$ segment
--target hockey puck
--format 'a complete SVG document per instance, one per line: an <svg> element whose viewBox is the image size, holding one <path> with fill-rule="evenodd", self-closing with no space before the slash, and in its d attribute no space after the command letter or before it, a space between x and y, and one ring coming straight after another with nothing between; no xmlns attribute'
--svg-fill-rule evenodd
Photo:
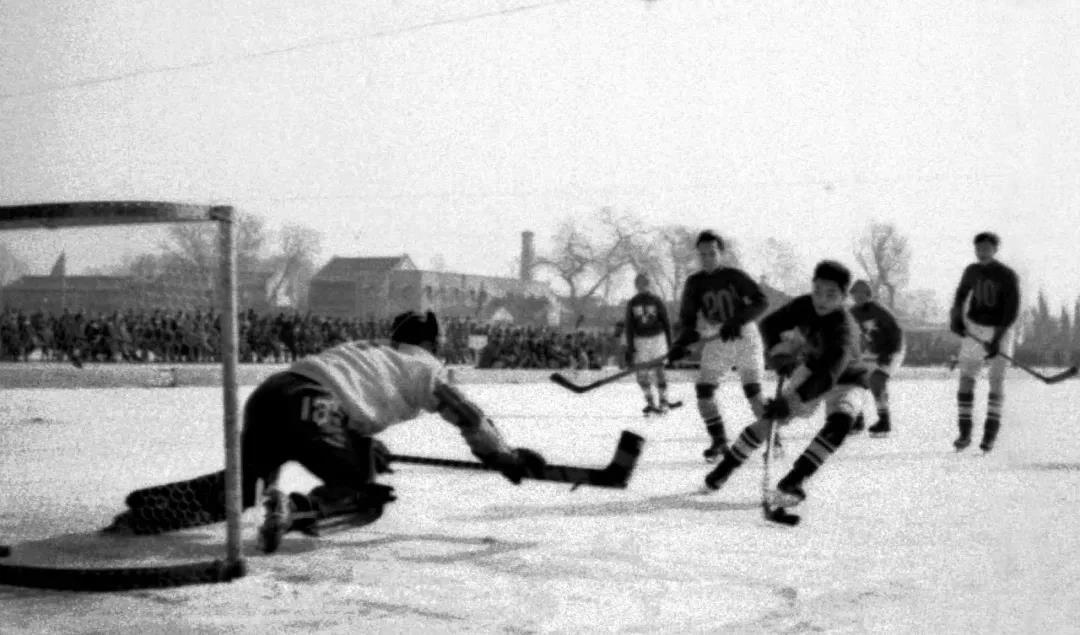
<svg viewBox="0 0 1080 635"><path fill-rule="evenodd" d="M11 547L7 545L0 545L0 557L9 557L11 554Z"/></svg>

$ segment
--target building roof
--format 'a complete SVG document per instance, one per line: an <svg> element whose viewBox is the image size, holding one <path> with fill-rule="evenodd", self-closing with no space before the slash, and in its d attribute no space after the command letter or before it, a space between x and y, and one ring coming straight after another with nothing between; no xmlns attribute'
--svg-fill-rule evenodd
<svg viewBox="0 0 1080 635"><path fill-rule="evenodd" d="M398 256L382 257L334 257L316 273L315 278L351 278L362 274L387 272L397 270L412 270L416 267L408 256L404 254Z"/></svg>

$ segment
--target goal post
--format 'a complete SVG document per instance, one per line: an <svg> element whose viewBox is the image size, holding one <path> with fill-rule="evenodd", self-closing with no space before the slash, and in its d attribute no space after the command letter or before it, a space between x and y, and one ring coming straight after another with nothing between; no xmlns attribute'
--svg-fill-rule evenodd
<svg viewBox="0 0 1080 635"><path fill-rule="evenodd" d="M204 561L114 567L41 565L18 559L19 545L0 545L0 584L83 590L108 590L225 581L244 575L241 527L243 508L241 488L239 409L237 390L238 336L238 282L234 208L225 206L147 201L94 201L0 206L0 243L26 229L23 239L13 239L33 250L30 234L73 228L115 231L115 241L98 246L103 250L116 249L115 243L139 242L137 226L180 224L216 227L216 244L206 261L216 261L216 266L191 280L184 290L200 301L213 302L212 310L217 316L204 331L213 329L214 349L212 355L186 349L182 361L213 359L220 364L223 446L225 529L222 557ZM56 351L35 339L18 350L23 324L35 315L39 320L53 319L58 311L66 317L78 302L106 302L105 306L115 306L116 314L142 310L147 314L158 315L151 304L169 285L113 276L68 276L60 263L67 262L62 254L50 276L0 277L0 315L7 319L0 350L11 372L19 372L32 364L71 368L62 362L98 361L111 368L168 358L174 352L161 352L151 344L128 344L132 351L97 353L84 361L85 352L74 345L56 346ZM173 310L179 312L196 302L178 294ZM18 448L0 456L0 464L18 461ZM71 288L74 283L89 285L78 294ZM0 544L9 541L0 525ZM131 455L120 460L138 462L140 457ZM17 425L5 434L18 434ZM97 412L84 414L92 420ZM135 309L137 299L145 304Z"/></svg>

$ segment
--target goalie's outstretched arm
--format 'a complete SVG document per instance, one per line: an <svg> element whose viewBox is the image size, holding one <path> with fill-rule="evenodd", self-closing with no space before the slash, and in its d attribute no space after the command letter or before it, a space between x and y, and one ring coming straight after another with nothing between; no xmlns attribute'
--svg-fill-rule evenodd
<svg viewBox="0 0 1080 635"><path fill-rule="evenodd" d="M520 483L523 477L539 472L545 464L544 458L534 451L523 448L511 449L494 424L477 405L470 401L457 389L445 383L437 382L434 393L438 402L437 411L443 418L457 426L475 456L485 463L498 469L507 478L516 484Z"/></svg>

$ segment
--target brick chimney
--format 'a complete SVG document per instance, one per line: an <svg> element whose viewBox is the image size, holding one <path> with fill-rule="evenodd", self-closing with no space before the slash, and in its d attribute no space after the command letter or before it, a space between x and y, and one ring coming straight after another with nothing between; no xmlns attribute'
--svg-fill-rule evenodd
<svg viewBox="0 0 1080 635"><path fill-rule="evenodd" d="M521 281L532 281L532 271L535 258L534 243L534 233L531 231L523 231L521 235L522 240L521 244L520 265L520 272L519 277Z"/></svg>

